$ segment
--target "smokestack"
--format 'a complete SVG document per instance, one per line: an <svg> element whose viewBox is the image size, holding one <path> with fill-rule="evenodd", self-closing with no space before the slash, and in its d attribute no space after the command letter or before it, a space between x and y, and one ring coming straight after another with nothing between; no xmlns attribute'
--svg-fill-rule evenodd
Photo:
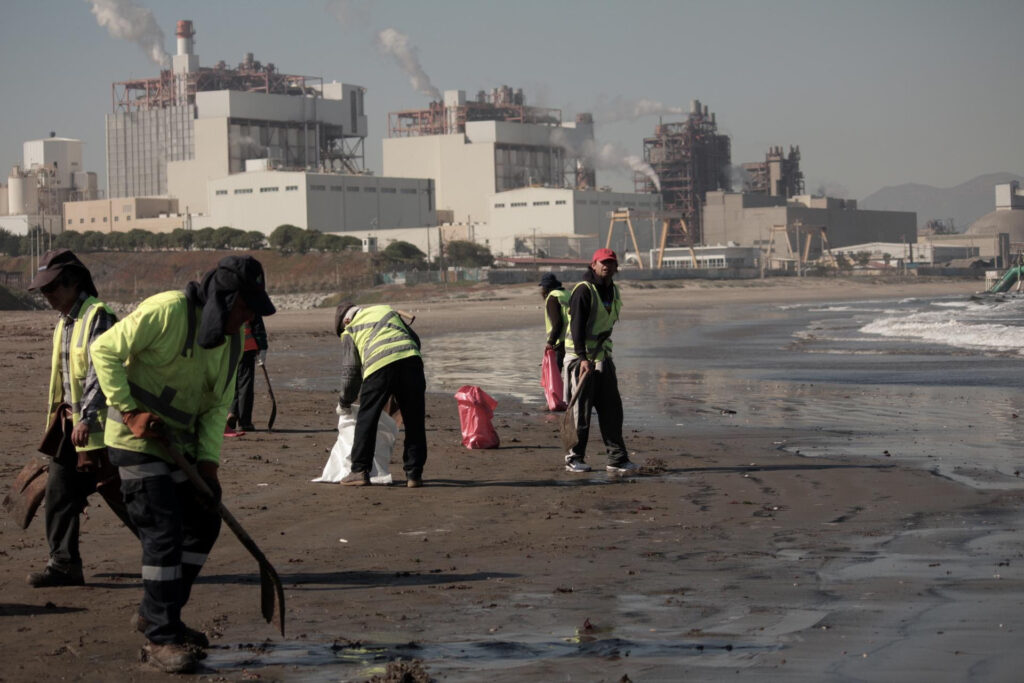
<svg viewBox="0 0 1024 683"><path fill-rule="evenodd" d="M177 40L177 55L189 55L193 54L193 43L192 39L194 35L194 30L192 20L178 20L176 32Z"/></svg>

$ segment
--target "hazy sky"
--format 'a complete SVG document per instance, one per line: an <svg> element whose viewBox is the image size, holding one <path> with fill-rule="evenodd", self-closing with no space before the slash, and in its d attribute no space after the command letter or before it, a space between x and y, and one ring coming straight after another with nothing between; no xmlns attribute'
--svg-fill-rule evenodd
<svg viewBox="0 0 1024 683"><path fill-rule="evenodd" d="M324 0L1 0L0 43L3 124L0 128L0 164L9 167L22 161L22 142L55 133L85 141L85 170L96 170L105 186L104 116L112 110L111 83L157 75L159 69L141 44L113 36L92 11L94 6L118 5L153 14L155 42L174 54L176 20L191 19L196 28L195 49L203 66L240 63L246 51L286 72L365 86L370 135L365 146L368 167L379 173L387 111L424 107L431 98L413 88L411 60L403 65L378 47L378 35L389 28L404 35L420 67L418 89L464 89L469 97L502 84L524 89L528 104L560 108L567 121L584 111L595 113L597 141L638 157L659 119L655 114L615 121L644 101L648 110L674 111L698 99L716 113L720 131L732 137L732 163L762 160L770 145L800 145L807 190L858 199L888 185L915 182L947 188L988 172L1024 173L1024 87L1024 3L1019 0L772 0L593 0L416 0L328 2ZM598 170L598 183L632 191L632 175L620 169Z"/></svg>

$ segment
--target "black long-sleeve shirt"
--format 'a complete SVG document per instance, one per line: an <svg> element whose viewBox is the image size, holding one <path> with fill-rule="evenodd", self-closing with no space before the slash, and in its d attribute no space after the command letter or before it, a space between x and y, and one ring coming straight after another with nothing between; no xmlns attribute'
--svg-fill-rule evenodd
<svg viewBox="0 0 1024 683"><path fill-rule="evenodd" d="M591 311L592 299L589 288L584 286L577 286L573 291L570 301L570 331L575 355L582 359L587 359L586 339L588 331L587 326ZM613 283L603 284L600 278L589 267L584 276L583 281L592 284L596 287L600 300L605 306L610 306L615 297L615 288Z"/></svg>

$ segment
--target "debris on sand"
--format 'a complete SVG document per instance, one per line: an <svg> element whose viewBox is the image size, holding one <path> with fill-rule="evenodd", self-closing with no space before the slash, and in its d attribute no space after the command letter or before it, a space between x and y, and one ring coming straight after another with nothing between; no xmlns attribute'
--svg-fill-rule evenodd
<svg viewBox="0 0 1024 683"><path fill-rule="evenodd" d="M368 683L433 683L435 679L431 678L420 660L396 660L388 663L385 673L381 675L376 675L366 681Z"/></svg>
<svg viewBox="0 0 1024 683"><path fill-rule="evenodd" d="M644 474L662 474L666 472L668 468L664 460L658 458L650 457L645 460L639 467L639 473Z"/></svg>

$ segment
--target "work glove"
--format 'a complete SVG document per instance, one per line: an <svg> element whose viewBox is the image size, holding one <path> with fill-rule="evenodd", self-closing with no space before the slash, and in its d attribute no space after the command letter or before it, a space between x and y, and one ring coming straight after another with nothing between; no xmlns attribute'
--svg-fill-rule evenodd
<svg viewBox="0 0 1024 683"><path fill-rule="evenodd" d="M265 362L267 354L267 349L260 349L258 353L257 360L257 364L261 367L265 365Z"/></svg>
<svg viewBox="0 0 1024 683"><path fill-rule="evenodd" d="M200 461L196 467L198 473L207 485L213 495L212 503L214 507L220 504L222 496L222 491L218 476L219 465L215 463L207 461Z"/></svg>
<svg viewBox="0 0 1024 683"><path fill-rule="evenodd" d="M131 430L132 434L138 438L161 438L163 435L162 431L163 423L162 419L156 414L150 412L135 410L122 413L122 421Z"/></svg>

